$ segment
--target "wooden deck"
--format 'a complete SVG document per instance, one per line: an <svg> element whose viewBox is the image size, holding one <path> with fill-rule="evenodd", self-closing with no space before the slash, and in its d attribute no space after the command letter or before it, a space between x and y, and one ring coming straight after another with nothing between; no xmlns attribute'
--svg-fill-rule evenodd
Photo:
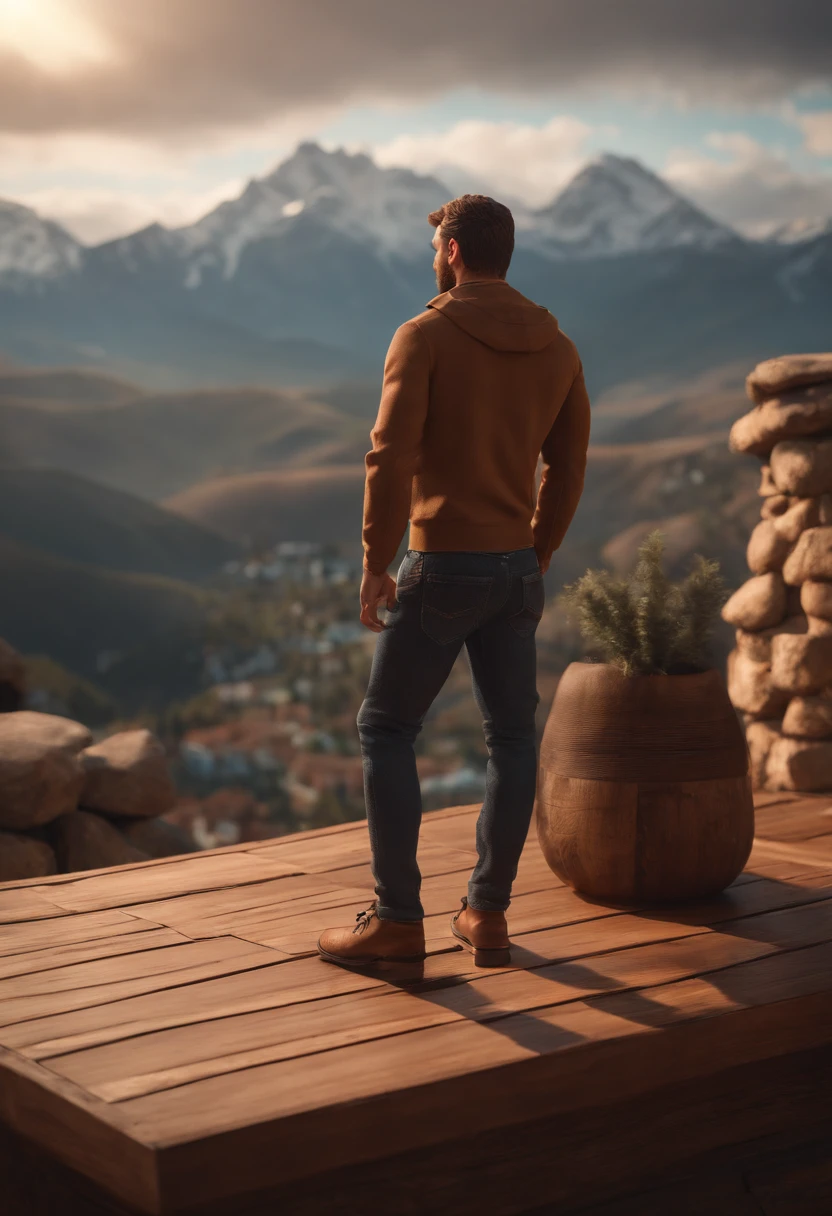
<svg viewBox="0 0 832 1216"><path fill-rule="evenodd" d="M832 1213L832 799L763 795L758 805L758 837L748 870L725 896L704 905L626 912L585 901L557 883L531 838L522 860L509 921L516 946L513 967L483 973L452 945L447 926L471 871L475 808L454 808L425 816L421 850L430 955L421 982L347 972L313 957L316 935L326 925L350 922L372 893L365 823L177 859L0 886L0 1163L4 1213L299 1213L590 1213L594 1216L761 1216Z"/></svg>

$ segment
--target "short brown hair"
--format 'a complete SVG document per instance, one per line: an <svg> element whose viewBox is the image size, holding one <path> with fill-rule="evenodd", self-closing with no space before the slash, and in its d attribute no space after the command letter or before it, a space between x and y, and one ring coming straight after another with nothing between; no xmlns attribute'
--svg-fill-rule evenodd
<svg viewBox="0 0 832 1216"><path fill-rule="evenodd" d="M509 208L488 196L476 194L465 194L446 203L428 216L430 224L441 229L442 240L456 239L465 267L474 272L502 278L506 275L514 249L515 231L513 216Z"/></svg>

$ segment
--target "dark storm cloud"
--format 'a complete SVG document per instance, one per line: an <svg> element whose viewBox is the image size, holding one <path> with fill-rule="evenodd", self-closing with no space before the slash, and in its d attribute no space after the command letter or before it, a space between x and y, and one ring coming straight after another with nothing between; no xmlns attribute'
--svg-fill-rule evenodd
<svg viewBox="0 0 832 1216"><path fill-rule="evenodd" d="M161 134L278 119L307 106L428 97L451 87L471 86L519 93L602 85L644 91L657 86L701 99L775 100L797 85L832 83L832 3L822 0L456 0L76 0L117 51L117 62L88 66L71 76L45 75L23 61L0 54L0 129L7 131L102 130Z"/></svg>

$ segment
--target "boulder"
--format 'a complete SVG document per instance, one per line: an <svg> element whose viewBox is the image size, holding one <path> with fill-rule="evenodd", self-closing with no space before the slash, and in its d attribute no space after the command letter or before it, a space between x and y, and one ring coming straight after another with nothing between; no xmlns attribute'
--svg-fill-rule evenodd
<svg viewBox="0 0 832 1216"><path fill-rule="evenodd" d="M0 828L27 829L43 824L75 808L84 778L79 752L91 742L90 732L78 723L62 717L28 711L20 711L0 716Z"/></svg>
<svg viewBox="0 0 832 1216"><path fill-rule="evenodd" d="M746 389L751 400L760 403L797 387L832 381L832 353L817 353L780 356L760 363L746 378Z"/></svg>
<svg viewBox="0 0 832 1216"><path fill-rule="evenodd" d="M96 869L148 860L149 855L128 841L116 827L105 819L91 812L79 810L64 815L53 824L50 830L52 840L62 871L67 872Z"/></svg>
<svg viewBox="0 0 832 1216"><path fill-rule="evenodd" d="M18 652L4 640L0 637L0 713L16 712L22 708L25 691L25 667L22 659Z"/></svg>
<svg viewBox="0 0 832 1216"><path fill-rule="evenodd" d="M774 687L792 694L814 694L832 681L832 634L822 635L808 633L796 633L778 632L772 639L770 679Z"/></svg>
<svg viewBox="0 0 832 1216"><path fill-rule="evenodd" d="M785 712L782 725L782 734L789 736L808 738L832 738L832 699L825 696L798 697L792 698Z"/></svg>
<svg viewBox="0 0 832 1216"><path fill-rule="evenodd" d="M772 646L773 638L780 633L805 634L812 631L809 619L805 614L799 614L787 618L780 624L764 630L756 631L736 630L736 646L738 651L756 662L771 666ZM827 632L822 628L816 628L813 632Z"/></svg>
<svg viewBox="0 0 832 1216"><path fill-rule="evenodd" d="M789 554L790 542L778 532L774 520L761 520L752 532L747 549L747 564L753 574L761 574L782 569L785 560Z"/></svg>
<svg viewBox="0 0 832 1216"><path fill-rule="evenodd" d="M795 502L799 501L790 496L784 495L774 495L765 499L761 507L760 514L763 519L775 518L784 514Z"/></svg>
<svg viewBox="0 0 832 1216"><path fill-rule="evenodd" d="M55 854L47 843L34 837L15 833L0 832L0 882L5 882L47 876L57 872L57 864Z"/></svg>
<svg viewBox="0 0 832 1216"><path fill-rule="evenodd" d="M768 788L809 792L832 790L832 742L806 740L783 737L774 741L769 752L766 768L766 784Z"/></svg>
<svg viewBox="0 0 832 1216"><path fill-rule="evenodd" d="M751 578L738 589L728 600L722 610L722 617L729 624L747 630L761 630L777 624L782 621L786 613L786 590L781 573L771 572Z"/></svg>
<svg viewBox="0 0 832 1216"><path fill-rule="evenodd" d="M116 734L85 750L81 757L85 775L79 803L85 808L116 816L149 818L165 814L175 803L176 791L171 778L162 744L148 730L141 729Z"/></svg>
<svg viewBox="0 0 832 1216"><path fill-rule="evenodd" d="M152 858L160 858L198 851L198 847L190 834L183 828L164 819L126 819L118 825L128 842Z"/></svg>
<svg viewBox="0 0 832 1216"><path fill-rule="evenodd" d="M832 526L819 526L808 529L802 533L783 564L782 574L786 584L798 586L809 580L814 581L832 579Z"/></svg>
<svg viewBox="0 0 832 1216"><path fill-rule="evenodd" d="M767 457L780 440L818 434L832 429L832 383L826 385L794 390L772 400L767 400L734 423L729 436L729 445L732 451Z"/></svg>
<svg viewBox="0 0 832 1216"><path fill-rule="evenodd" d="M773 478L771 468L769 464L764 464L761 469L761 479L758 491L758 495L762 497L781 497L782 493L778 488Z"/></svg>
<svg viewBox="0 0 832 1216"><path fill-rule="evenodd" d="M808 615L832 621L832 582L820 582L809 579L803 582L800 587L801 606Z"/></svg>
<svg viewBox="0 0 832 1216"><path fill-rule="evenodd" d="M795 543L804 530L818 526L821 521L821 514L820 510L821 498L798 499L787 510L772 521L772 525L777 535L790 545Z"/></svg>
<svg viewBox="0 0 832 1216"><path fill-rule="evenodd" d="M772 450L770 461L771 476L779 493L804 497L814 497L832 491L832 439L806 440L782 440Z"/></svg>
<svg viewBox="0 0 832 1216"><path fill-rule="evenodd" d="M762 790L766 783L766 765L771 748L776 739L780 738L780 723L776 720L751 721L746 728L746 737L749 753L749 765L753 788Z"/></svg>
<svg viewBox="0 0 832 1216"><path fill-rule="evenodd" d="M788 693L773 684L771 670L766 663L757 662L735 650L728 655L727 682L730 698L735 707L759 719L775 718L782 714L788 701Z"/></svg>

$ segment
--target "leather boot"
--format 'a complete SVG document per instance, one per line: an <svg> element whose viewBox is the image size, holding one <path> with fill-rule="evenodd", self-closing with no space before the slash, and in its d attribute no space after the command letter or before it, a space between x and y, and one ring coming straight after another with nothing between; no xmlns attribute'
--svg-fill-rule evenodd
<svg viewBox="0 0 832 1216"><path fill-rule="evenodd" d="M370 907L357 915L355 927L325 929L318 940L317 949L322 959L344 966L357 968L381 964L422 963L426 954L423 921L395 921L378 917L375 900Z"/></svg>
<svg viewBox="0 0 832 1216"><path fill-rule="evenodd" d="M461 910L452 917L451 928L453 935L473 954L475 966L488 967L506 966L510 963L510 943L505 913L501 911L487 910L480 910L469 907L467 898L463 896Z"/></svg>

